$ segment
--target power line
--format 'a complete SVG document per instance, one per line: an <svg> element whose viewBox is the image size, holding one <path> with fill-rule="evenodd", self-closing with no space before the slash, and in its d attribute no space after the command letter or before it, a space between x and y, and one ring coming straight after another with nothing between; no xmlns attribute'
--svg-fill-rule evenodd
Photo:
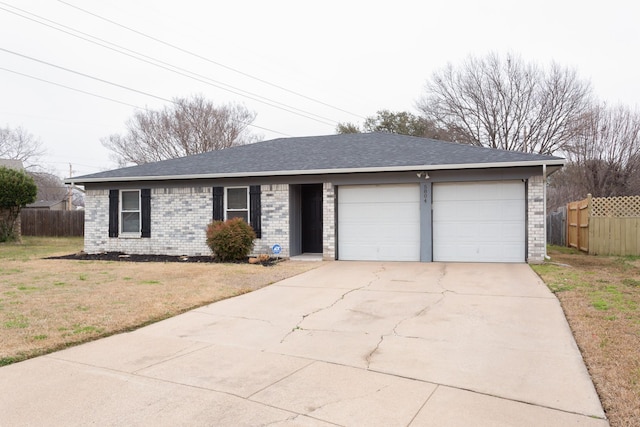
<svg viewBox="0 0 640 427"><path fill-rule="evenodd" d="M35 17L91 38L96 40L91 40L85 37L72 33L10 10L0 7L0 9L39 24L102 47L137 60L194 80L262 103L269 106L319 122L326 125L335 126L337 122L329 118L285 104L213 79L155 58L75 29L0 1L0 3ZM122 50L141 56L142 58L124 52ZM106 43L116 48L108 46L102 43Z"/></svg>
<svg viewBox="0 0 640 427"><path fill-rule="evenodd" d="M0 71L1 70L46 83L64 88L70 90L78 92L99 98L113 102L128 106L145 110L149 111L145 108L144 108L131 104L111 98L100 95L87 91L75 88L51 81L20 72L2 67L0 67Z"/></svg>
<svg viewBox="0 0 640 427"><path fill-rule="evenodd" d="M151 94L146 92L113 82L97 77L61 66L23 54L0 47L0 51L2 51L36 62L55 68L74 74L120 88L170 103L175 103L175 101Z"/></svg>
<svg viewBox="0 0 640 427"><path fill-rule="evenodd" d="M289 93L330 108L363 119L367 118L357 114L340 108L284 87L255 76L232 67L226 65L191 51L152 36L119 23L95 13L89 11L62 0L57 1L61 3L87 14L141 36L179 51L213 64L244 76L259 82Z"/></svg>
<svg viewBox="0 0 640 427"><path fill-rule="evenodd" d="M0 51L6 52L56 68L76 74L108 84L128 90L165 101L170 103L177 104L175 101L166 99L161 97L131 88L83 73L76 71L25 55L0 47ZM0 67L2 70L21 75L30 78L79 92L105 99L114 102L138 108L139 107L86 91L74 88L53 82L33 76ZM241 121L239 122L249 126L258 129L286 136L290 136L288 134L253 124ZM149 111L147 108L141 108L147 111Z"/></svg>

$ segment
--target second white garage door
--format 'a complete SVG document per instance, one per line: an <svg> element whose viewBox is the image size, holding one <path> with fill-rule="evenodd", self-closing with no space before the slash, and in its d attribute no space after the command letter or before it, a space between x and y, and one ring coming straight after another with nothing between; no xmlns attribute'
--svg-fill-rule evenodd
<svg viewBox="0 0 640 427"><path fill-rule="evenodd" d="M338 257L342 260L407 261L420 261L420 236L419 187L416 183L406 185L367 185L339 186L338 191Z"/></svg>
<svg viewBox="0 0 640 427"><path fill-rule="evenodd" d="M434 183L433 188L433 261L488 262L525 262L525 190L523 181L493 181L491 182L457 183Z"/></svg>

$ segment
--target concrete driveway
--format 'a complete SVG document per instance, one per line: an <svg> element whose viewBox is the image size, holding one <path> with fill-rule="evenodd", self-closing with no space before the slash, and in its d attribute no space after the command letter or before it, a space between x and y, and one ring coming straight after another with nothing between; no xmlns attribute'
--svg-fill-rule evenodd
<svg viewBox="0 0 640 427"><path fill-rule="evenodd" d="M473 264L329 262L319 268L252 293L210 305L132 332L107 338L0 369L0 426L45 425L146 425L159 426L194 425L361 426L608 426L603 410L558 302L527 265Z"/></svg>

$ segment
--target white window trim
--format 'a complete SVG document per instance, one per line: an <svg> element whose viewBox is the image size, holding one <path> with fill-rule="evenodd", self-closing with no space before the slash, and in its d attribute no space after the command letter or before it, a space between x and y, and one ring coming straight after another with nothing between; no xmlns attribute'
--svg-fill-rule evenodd
<svg viewBox="0 0 640 427"><path fill-rule="evenodd" d="M249 186L232 186L230 187L224 187L224 219L227 220L228 216L227 215L228 211L235 212L247 212L247 223L250 223L250 190ZM228 209L228 189L236 189L241 188L246 189L247 202L246 206L247 206L246 210L244 209Z"/></svg>
<svg viewBox="0 0 640 427"><path fill-rule="evenodd" d="M126 189L124 190L120 190L119 197L119 207L118 211L119 219L118 223L119 227L119 237L126 238L141 238L142 226L142 220L141 189ZM122 196L124 192L138 192L138 217L139 221L138 226L138 232L125 232L122 230L123 226L123 206ZM137 212L132 210L124 211L125 212Z"/></svg>

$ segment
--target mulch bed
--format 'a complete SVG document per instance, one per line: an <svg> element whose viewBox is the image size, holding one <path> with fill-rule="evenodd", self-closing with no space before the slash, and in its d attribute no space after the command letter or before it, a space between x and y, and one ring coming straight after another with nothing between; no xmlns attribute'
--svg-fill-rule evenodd
<svg viewBox="0 0 640 427"><path fill-rule="evenodd" d="M127 254L120 252L110 252L91 254L80 252L79 253L45 258L46 259L86 260L87 261L109 261L132 262L162 262L191 263L221 263L223 262L211 256L184 256L152 255ZM271 258L262 262L253 262L265 266L271 266L283 260L280 258ZM232 263L249 263L249 258L239 261L232 261Z"/></svg>

